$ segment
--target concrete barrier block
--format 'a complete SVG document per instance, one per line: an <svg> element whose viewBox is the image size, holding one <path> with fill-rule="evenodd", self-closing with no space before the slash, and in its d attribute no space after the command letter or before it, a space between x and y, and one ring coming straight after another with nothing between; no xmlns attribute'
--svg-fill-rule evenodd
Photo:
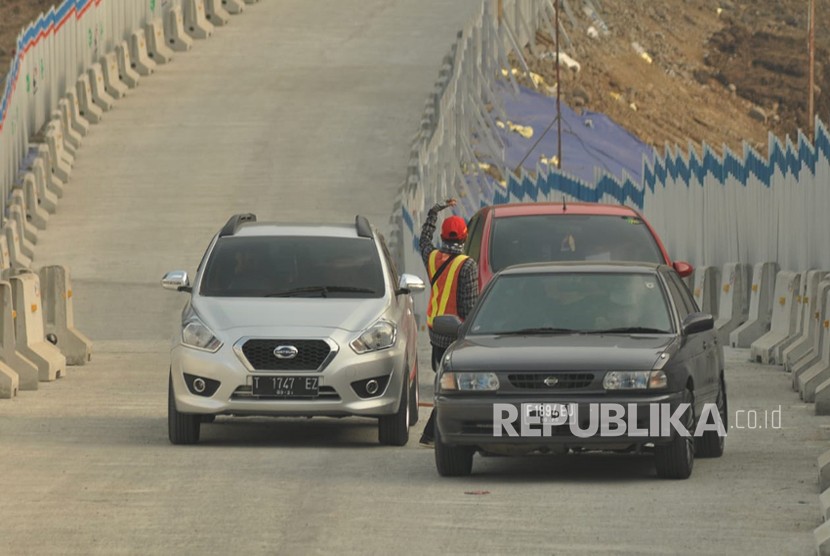
<svg viewBox="0 0 830 556"><path fill-rule="evenodd" d="M52 112L52 120L56 121L60 127L64 138L64 146L66 150L72 154L73 158L77 158L78 152L82 143L82 136L71 128L66 111L58 109Z"/></svg>
<svg viewBox="0 0 830 556"><path fill-rule="evenodd" d="M821 511L821 517L824 521L828 521L830 518L830 489L821 492L819 499Z"/></svg>
<svg viewBox="0 0 830 556"><path fill-rule="evenodd" d="M806 288L803 296L799 296L800 310L800 317L796 337L792 343L783 350L781 360L787 371L791 371L794 363L805 356L810 350L813 344L813 337L817 330L821 305L818 292L820 282L825 279L828 272L820 270L812 270L807 273Z"/></svg>
<svg viewBox="0 0 830 556"><path fill-rule="evenodd" d="M31 171L35 178L36 191L42 207L46 209L50 214L54 214L57 209L58 196L49 186L52 178L51 173L47 171L45 162L40 158L36 158L32 164Z"/></svg>
<svg viewBox="0 0 830 556"><path fill-rule="evenodd" d="M205 16L208 22L209 22L215 26L222 26L227 25L230 21L230 15L224 7L224 2L221 0L204 0L205 4Z"/></svg>
<svg viewBox="0 0 830 556"><path fill-rule="evenodd" d="M184 23L184 19L181 7L175 6L169 10L167 17L166 26L168 43L173 50L179 52L187 51L191 49L193 45L193 39L185 33Z"/></svg>
<svg viewBox="0 0 830 556"><path fill-rule="evenodd" d="M37 229L30 221L27 215L28 209L23 190L19 188L14 188L10 194L8 208L8 214L10 218L16 218L20 220L19 233L22 231L22 237L32 245L36 245L38 236Z"/></svg>
<svg viewBox="0 0 830 556"><path fill-rule="evenodd" d="M91 88L87 74L82 74L78 79L76 83L76 90L80 108L80 114L91 123L95 124L100 123L103 116L103 110L93 102Z"/></svg>
<svg viewBox="0 0 830 556"><path fill-rule="evenodd" d="M816 415L830 415L830 378L817 386L815 391L814 398L815 407L814 408Z"/></svg>
<svg viewBox="0 0 830 556"><path fill-rule="evenodd" d="M35 176L33 172L27 171L21 176L20 185L26 201L27 215L31 222L39 229L45 229L49 218L49 211L43 206L39 197Z"/></svg>
<svg viewBox="0 0 830 556"><path fill-rule="evenodd" d="M68 141L71 141L77 152L83 144L83 134L77 129L73 123L73 110L71 109L69 100L65 98L61 98L58 102L58 112Z"/></svg>
<svg viewBox="0 0 830 556"><path fill-rule="evenodd" d="M21 222L22 215L22 211L19 206L10 206L7 210L9 216L6 222L6 225L14 229L16 235L19 241L19 248L22 255L25 256L30 262L34 257L34 246L25 236L25 229Z"/></svg>
<svg viewBox="0 0 830 556"><path fill-rule="evenodd" d="M0 281L0 360L18 375L19 390L37 390L39 381L38 368L33 362L25 357L16 350L15 322L16 314L13 308L13 298L11 286L8 281Z"/></svg>
<svg viewBox="0 0 830 556"><path fill-rule="evenodd" d="M74 159L63 149L63 137L61 131L54 125L54 121L47 125L45 134L46 144L49 150L51 166L54 175L64 183L68 183L70 179L72 167L74 163Z"/></svg>
<svg viewBox="0 0 830 556"><path fill-rule="evenodd" d="M816 552L818 556L830 556L830 522L825 522L814 530L814 536Z"/></svg>
<svg viewBox="0 0 830 556"><path fill-rule="evenodd" d="M823 492L830 488L830 450L828 450L819 455L818 460L818 469L819 491Z"/></svg>
<svg viewBox="0 0 830 556"><path fill-rule="evenodd" d="M38 275L30 271L10 277L13 297L13 307L16 314L15 322L16 348L22 355L33 362L38 368L39 381L51 381L66 375L66 359L57 348L45 339L41 294Z"/></svg>
<svg viewBox="0 0 830 556"><path fill-rule="evenodd" d="M33 168L37 167L38 160L42 161L45 172L44 177L44 182L47 189L59 198L63 196L64 186L64 182L56 173L52 155L47 145L43 144L36 145L37 155L33 160Z"/></svg>
<svg viewBox="0 0 830 556"><path fill-rule="evenodd" d="M198 39L205 39L211 37L214 31L214 25L207 20L204 3L204 0L186 0L184 7L184 22L186 32L192 37Z"/></svg>
<svg viewBox="0 0 830 556"><path fill-rule="evenodd" d="M801 319L802 313L800 312L805 310L805 306L802 304L793 306L794 311L791 317L790 328L788 336L782 341L773 347L773 360L775 364L783 365L783 350L788 347L797 340L799 331L803 323ZM807 295L808 287L807 277L809 270L805 270L799 273L799 290L802 297Z"/></svg>
<svg viewBox="0 0 830 556"><path fill-rule="evenodd" d="M100 63L96 63L91 65L87 71L88 78L90 83L93 102L105 111L111 110L114 105L115 100L106 90L104 78L103 69Z"/></svg>
<svg viewBox="0 0 830 556"><path fill-rule="evenodd" d="M778 271L778 266L776 262L757 263L753 268L752 275L752 283L750 289L750 300L748 320L730 334L729 342L732 347L748 348L756 340L769 331L773 307L775 276Z"/></svg>
<svg viewBox="0 0 830 556"><path fill-rule="evenodd" d="M72 129L74 130L83 136L87 136L90 126L90 122L80 114L80 102L75 88L71 88L67 91L65 99Z"/></svg>
<svg viewBox="0 0 830 556"><path fill-rule="evenodd" d="M820 283L816 293L817 305L817 310L814 316L812 314L808 314L810 322L804 325L808 327L812 326L814 331L810 339L809 345L803 356L791 364L790 371L793 376L794 389L797 390L797 386L796 378L807 369L818 363L821 359L821 347L824 336L823 332L822 321L825 320L825 303L830 285L830 280L825 280Z"/></svg>
<svg viewBox="0 0 830 556"><path fill-rule="evenodd" d="M140 75L145 76L151 75L157 67L157 63L150 58L147 47L146 35L143 29L137 29L131 33L129 43L132 66Z"/></svg>
<svg viewBox="0 0 830 556"><path fill-rule="evenodd" d="M719 294L718 313L718 318L715 323L715 327L720 343L726 345L729 341L729 335L748 319L751 275L752 266L742 263L729 263L724 266Z"/></svg>
<svg viewBox="0 0 830 556"><path fill-rule="evenodd" d="M134 68L129 46L125 40L116 45L116 57L118 65L119 79L129 87L134 88L139 85L140 79L140 74Z"/></svg>
<svg viewBox="0 0 830 556"><path fill-rule="evenodd" d="M174 52L167 46L163 22L159 17L152 20L145 25L145 35L147 39L148 49L148 54L153 61L160 64L168 63L173 60Z"/></svg>
<svg viewBox="0 0 830 556"><path fill-rule="evenodd" d="M16 227L7 222L2 229L8 245L10 267L14 269L26 269L31 267L32 260L22 252L20 240Z"/></svg>
<svg viewBox="0 0 830 556"><path fill-rule="evenodd" d="M6 236L4 233L0 233L0 275L5 279L14 272L12 269L10 253Z"/></svg>
<svg viewBox="0 0 830 556"><path fill-rule="evenodd" d="M2 361L0 361L0 399L11 399L17 395L19 388L19 378L18 374Z"/></svg>
<svg viewBox="0 0 830 556"><path fill-rule="evenodd" d="M780 271L776 277L774 292L774 303L770 331L751 344L750 351L751 360L766 364L774 363L773 348L780 343L788 338L791 332L791 325L794 330L795 304L801 282L799 273L788 271Z"/></svg>
<svg viewBox="0 0 830 556"><path fill-rule="evenodd" d="M242 0L222 0L222 5L227 12L233 15L236 15L244 12L244 4Z"/></svg>
<svg viewBox="0 0 830 556"><path fill-rule="evenodd" d="M720 271L717 267L711 266L703 266L696 269L694 287L692 291L696 302L702 312L711 314L717 319L718 307L717 303L720 278Z"/></svg>
<svg viewBox="0 0 830 556"><path fill-rule="evenodd" d="M794 364L792 371L793 389L799 391L801 397L804 401L811 402L815 401L815 392L818 386L825 380L830 377L830 279L821 282L817 291L817 297L819 301L819 310L816 315L818 321L811 339L811 345L807 355Z"/></svg>
<svg viewBox="0 0 830 556"><path fill-rule="evenodd" d="M56 346L66 358L67 365L83 365L91 359L92 349L92 341L77 329L74 324L73 293L68 270L63 266L57 264L40 268L39 275L43 293L44 330L46 334L54 334L57 338Z"/></svg>
<svg viewBox="0 0 830 556"><path fill-rule="evenodd" d="M102 68L105 90L113 99L120 99L126 96L129 90L128 85L120 79L116 52L113 51L102 56L99 62Z"/></svg>

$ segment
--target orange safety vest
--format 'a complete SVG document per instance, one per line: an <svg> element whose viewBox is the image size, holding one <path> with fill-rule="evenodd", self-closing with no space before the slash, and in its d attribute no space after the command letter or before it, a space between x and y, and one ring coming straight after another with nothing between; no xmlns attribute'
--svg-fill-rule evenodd
<svg viewBox="0 0 830 556"><path fill-rule="evenodd" d="M430 253L428 261L428 272L432 287L430 300L427 313L427 324L432 329L434 317L449 314L458 315L457 302L457 275L462 265L468 257L464 255L456 255L452 261L437 279L433 279L439 268L453 255L442 252L436 249Z"/></svg>

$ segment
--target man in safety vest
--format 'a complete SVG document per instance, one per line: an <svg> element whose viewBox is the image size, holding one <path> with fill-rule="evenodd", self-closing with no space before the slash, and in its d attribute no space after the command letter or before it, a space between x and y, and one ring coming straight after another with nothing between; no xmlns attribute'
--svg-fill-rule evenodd
<svg viewBox="0 0 830 556"><path fill-rule="evenodd" d="M438 366L446 350L452 342L453 338L433 332L432 324L435 317L448 314L454 314L464 320L472 310L478 298L478 268L474 259L461 253L467 236L467 226L465 220L458 216L450 216L443 221L441 231L442 246L437 250L432 243L439 211L456 205L456 199L448 199L444 204L438 203L430 209L421 231L419 246L422 257L426 266L431 287L431 292L427 312L427 321L432 349L432 369L437 372ZM434 438L434 411L426 424L421 440L421 444L432 445Z"/></svg>

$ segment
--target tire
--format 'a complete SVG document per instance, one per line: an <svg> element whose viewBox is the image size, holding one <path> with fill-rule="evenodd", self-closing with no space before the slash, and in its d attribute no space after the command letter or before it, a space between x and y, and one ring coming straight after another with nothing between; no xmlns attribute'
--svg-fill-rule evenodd
<svg viewBox="0 0 830 556"><path fill-rule="evenodd" d="M188 414L179 412L176 408L172 383L172 374L169 378L168 399L168 433L170 442L175 445L185 445L198 443L200 435L201 416L197 414Z"/></svg>
<svg viewBox="0 0 830 556"><path fill-rule="evenodd" d="M409 403L409 426L412 427L418 423L419 419L419 403L420 399L419 386L419 371L416 357L415 368L415 376L410 386Z"/></svg>
<svg viewBox="0 0 830 556"><path fill-rule="evenodd" d="M435 436L435 448L434 448L436 468L440 476L447 477L469 476L472 472L472 468L474 452L473 448L465 447L450 446L443 443L437 426L436 425Z"/></svg>
<svg viewBox="0 0 830 556"><path fill-rule="evenodd" d="M661 446L655 446L655 463L657 474L660 478L675 479L686 479L691 475L694 463L695 447L695 439L691 434L694 427L694 406L692 402L693 398L691 391L687 389L683 401L691 404L683 419L683 423L690 432L690 436L686 437L675 434L670 444Z"/></svg>
<svg viewBox="0 0 830 556"><path fill-rule="evenodd" d="M717 431L706 431L700 438L696 438L696 456L704 458L717 458L723 455L725 444L725 437L718 435ZM728 428L728 411L727 394L724 380L721 376L720 386L716 403L721 420L724 425L724 428Z"/></svg>
<svg viewBox="0 0 830 556"><path fill-rule="evenodd" d="M403 446L408 442L409 436L409 423L410 419L409 410L409 381L408 374L404 373L403 384L398 411L394 414L380 416L378 423L378 435L379 443L383 445Z"/></svg>

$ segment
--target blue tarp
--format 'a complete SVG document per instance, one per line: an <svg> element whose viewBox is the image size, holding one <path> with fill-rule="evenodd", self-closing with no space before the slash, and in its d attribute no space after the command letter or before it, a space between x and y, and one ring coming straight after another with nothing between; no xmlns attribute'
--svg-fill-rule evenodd
<svg viewBox="0 0 830 556"><path fill-rule="evenodd" d="M562 102L562 171L591 184L595 183L594 169L598 168L622 180L623 169L634 182L642 184L644 156L652 162L654 150L604 114L586 111L579 115ZM505 82L499 82L496 91L502 98L507 116L512 123L532 127L534 131L533 136L527 139L508 129L499 129L499 134L507 146L506 163L509 168L515 168L544 131L556 117L556 99L521 86L517 96ZM549 159L557 154L557 131L556 123L529 155L523 165L525 169L535 171L541 155Z"/></svg>

